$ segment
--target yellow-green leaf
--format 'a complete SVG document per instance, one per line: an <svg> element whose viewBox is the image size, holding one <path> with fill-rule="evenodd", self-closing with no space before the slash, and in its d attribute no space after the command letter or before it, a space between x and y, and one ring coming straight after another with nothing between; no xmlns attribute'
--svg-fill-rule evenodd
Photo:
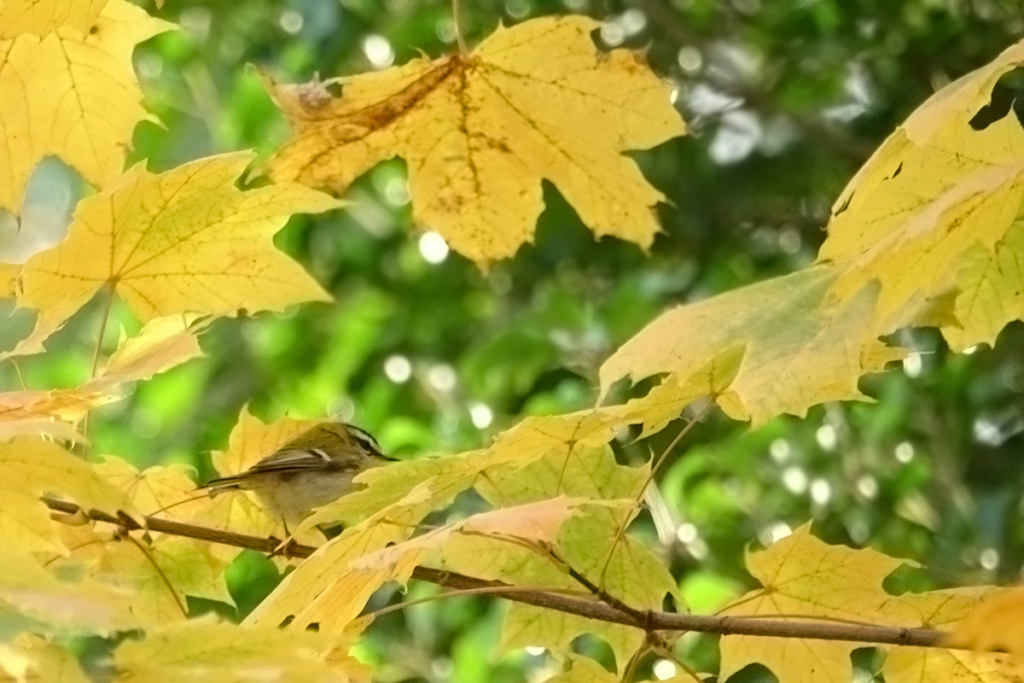
<svg viewBox="0 0 1024 683"><path fill-rule="evenodd" d="M732 368L739 345L746 345L741 365L728 385L727 399L719 402L724 411L735 419L751 419L756 425L784 412L804 416L809 406L828 401L865 399L857 384L863 374L880 371L888 361L900 358L904 354L879 342L872 326L875 292L869 287L845 303L831 302L827 295L837 273L834 268L820 266L750 286L667 311L618 349L600 369L602 392L624 376L636 381L661 373L670 373L670 378L690 377L719 358L723 368Z"/></svg>

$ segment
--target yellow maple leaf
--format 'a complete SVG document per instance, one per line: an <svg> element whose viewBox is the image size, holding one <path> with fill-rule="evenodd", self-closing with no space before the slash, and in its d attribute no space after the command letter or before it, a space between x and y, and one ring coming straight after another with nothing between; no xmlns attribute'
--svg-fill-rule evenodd
<svg viewBox="0 0 1024 683"><path fill-rule="evenodd" d="M82 437L73 426L92 408L116 400L118 396L108 391L85 388L14 391L0 393L0 441L8 440L17 436L44 435L64 441L82 441Z"/></svg>
<svg viewBox="0 0 1024 683"><path fill-rule="evenodd" d="M317 622L320 633L341 634L351 625L374 592L387 580L407 581L415 565L413 556L402 558L398 566L368 570L353 569L350 565L356 559L392 544L404 541L415 531L416 524L431 510L430 479L415 487L405 497L358 524L348 528L322 546L311 556L302 562L245 620L245 625L277 627L287 620L289 629L302 630Z"/></svg>
<svg viewBox="0 0 1024 683"><path fill-rule="evenodd" d="M747 559L748 570L763 587L738 598L719 613L724 616L790 617L806 620L817 618L825 620L836 619L873 624L886 624L889 616L883 611L891 596L882 589L882 581L894 570L907 561L890 557L869 549L856 550L843 546L828 545L811 536L809 522L763 551L750 553ZM724 680L749 664L757 662L764 664L781 680L791 683L849 680L853 674L849 654L860 645L852 642L814 640L791 638L784 639L730 635L722 638L720 678Z"/></svg>
<svg viewBox="0 0 1024 683"><path fill-rule="evenodd" d="M977 605L958 625L950 639L950 643L982 650L993 650L998 649L1007 651L1020 662L1024 661L1024 629L1022 619L1024 615L1024 588L1017 587L1011 590L1006 590L989 600Z"/></svg>
<svg viewBox="0 0 1024 683"><path fill-rule="evenodd" d="M49 508L33 495L4 487L0 496L0 546L25 552L55 552L65 555L68 551L62 542L57 527L51 519Z"/></svg>
<svg viewBox="0 0 1024 683"><path fill-rule="evenodd" d="M178 314L230 315L243 308L247 311L278 310L299 302L329 300L329 296L302 268L274 247L272 237L292 214L321 212L340 205L330 197L291 183L242 192L233 185L253 156L247 152L203 158L162 174L151 174L139 164L127 171L115 185L79 203L67 238L59 246L32 256L24 267L19 305L40 310L35 331L12 353L41 349L41 341L60 326L105 285L110 285L141 320Z"/></svg>
<svg viewBox="0 0 1024 683"><path fill-rule="evenodd" d="M689 377L679 373L673 373L660 384L652 389L643 397L632 399L620 407L608 407L603 411L618 415L620 420L640 422L643 428L639 438L645 438L663 429L667 424L681 415L682 411L700 398L708 397L721 407L731 416L737 419L750 419L741 399L731 387L739 372L746 350L746 344L736 344L713 356Z"/></svg>
<svg viewBox="0 0 1024 683"><path fill-rule="evenodd" d="M439 458L400 462L361 473L354 480L364 487L327 506L320 508L299 526L302 531L321 524L358 521L398 501L420 482L432 478L430 510L445 506L459 493L481 482L502 480L552 452L560 453L563 458L571 457L576 450L605 446L630 424L643 423L645 436L662 428L685 408L701 397L712 395L729 395L726 390L734 375L742 351L742 347L731 347L682 382L673 380L645 396L622 405L607 406L564 415L528 417L497 436L491 446L486 449ZM555 496L562 492L553 487L545 495Z"/></svg>
<svg viewBox="0 0 1024 683"><path fill-rule="evenodd" d="M181 504L195 494L196 485L191 476L193 468L180 464L150 467L142 471L124 460L111 456L105 456L94 468L97 474L126 494L136 508L144 515L158 514L162 518L183 521L193 521L199 508L206 504L205 498Z"/></svg>
<svg viewBox="0 0 1024 683"><path fill-rule="evenodd" d="M142 624L132 613L126 597L123 593L89 580L73 581L59 581L30 556L0 547L0 604L12 609L39 622L39 631L62 633L91 633L107 635L116 631L137 628Z"/></svg>
<svg viewBox="0 0 1024 683"><path fill-rule="evenodd" d="M123 511L137 518L139 514L126 495L99 476L92 466L54 443L39 438L19 437L6 443L0 442L0 490L10 490L26 495L39 496L45 493L54 493L66 496L86 510L95 509L116 515Z"/></svg>
<svg viewBox="0 0 1024 683"><path fill-rule="evenodd" d="M979 343L994 344L998 334L1008 322L1024 318L1024 272L1019 255L1024 253L1024 222L1017 219L1003 237L997 241L991 250L979 244L964 252L961 267L956 277L956 284L961 293L955 301L956 324L942 326L943 335L952 348L959 351Z"/></svg>
<svg viewBox="0 0 1024 683"><path fill-rule="evenodd" d="M135 45L173 27L123 0L89 1L53 0L38 3L27 0L5 2L0 13L0 101L4 101L4 115L0 121L0 137L7 143L0 148L0 208L17 213L27 181L37 163L48 155L57 156L79 172L91 185L104 186L121 172L135 125L148 116L141 105L142 95L132 69L131 58ZM26 84L46 85L26 88ZM103 10L96 16L98 3Z"/></svg>
<svg viewBox="0 0 1024 683"><path fill-rule="evenodd" d="M0 645L0 668L17 682L36 680L51 683L91 683L89 679L80 667L76 656L67 649L50 642L39 636L23 633L8 644Z"/></svg>
<svg viewBox="0 0 1024 683"><path fill-rule="evenodd" d="M125 340L105 363L96 377L75 388L47 390L29 390L0 393L0 440L5 440L21 435L47 435L59 440L76 441L84 440L74 427L91 409L120 399L124 395L120 386L127 382L143 380L202 354L196 336L202 325L190 327L180 315L152 320L136 337Z"/></svg>
<svg viewBox="0 0 1024 683"><path fill-rule="evenodd" d="M619 536L621 525L635 514L635 507L589 507L584 515L573 516L561 526L555 547L559 558L593 583L636 609L660 609L666 594L677 595L675 581L659 559L643 543L628 535ZM513 473L497 472L477 485L478 492L494 505L522 504L562 495L594 500L637 499L648 480L649 468L620 466L607 446L548 451L542 458ZM457 572L516 585L552 586L573 590L585 590L584 586L564 573L564 568L523 548L454 537L443 551L443 567ZM609 643L621 665L643 640L642 631L524 605L512 604L506 616L501 645L506 651L537 644L562 653L580 633L593 633Z"/></svg>
<svg viewBox="0 0 1024 683"><path fill-rule="evenodd" d="M122 339L118 347L104 363L95 379L86 383L86 387L97 385L112 385L149 379L153 376L202 355L198 342L198 335L206 326L206 321L194 325L187 316L177 315L151 319L135 337Z"/></svg>
<svg viewBox="0 0 1024 683"><path fill-rule="evenodd" d="M889 648L883 668L886 683L918 683L922 681L941 681L983 683L1001 683L1018 680L1024 669L1005 653L983 652L955 649L894 646ZM930 628L949 632L961 627L965 620L980 609L1007 594L1007 590L990 586L941 590L918 594L909 593L895 597L883 610L892 615L891 623L917 628Z"/></svg>
<svg viewBox="0 0 1024 683"><path fill-rule="evenodd" d="M22 33L30 33L41 37L59 28L66 26L75 28L82 33L86 33L98 19L108 0L5 0L0 7L0 39L13 38Z"/></svg>
<svg viewBox="0 0 1024 683"><path fill-rule="evenodd" d="M349 680L344 671L335 669L323 661L330 651L330 639L314 632L284 631L272 628L254 628L202 618L177 623L164 628L151 630L143 640L126 640L115 650L114 659L120 680L138 683L164 683L168 681L189 681L193 683L224 683L259 680L272 681L307 681L313 683L345 683Z"/></svg>
<svg viewBox="0 0 1024 683"><path fill-rule="evenodd" d="M598 235L613 235L649 247L658 226L651 207L664 197L644 180L635 162L621 154L626 150L648 148L685 133L685 126L670 102L671 87L653 75L638 55L625 50L599 53L590 35L600 24L592 19L577 16L541 18L497 30L469 54L455 54L433 61L421 58L382 72L342 79L342 97L334 99L320 82L298 86L267 85L272 95L294 126L294 136L268 164L271 177L343 192L355 178L380 161L399 155L407 161L414 221L441 233L456 250L482 265L514 254L522 243L532 241L536 220L543 208L541 179L550 180Z"/></svg>
<svg viewBox="0 0 1024 683"><path fill-rule="evenodd" d="M756 425L784 412L803 417L810 406L833 400L866 400L856 384L863 374L881 371L887 362L902 357L902 352L878 341L870 325L875 293L869 288L842 304L829 302L827 295L837 272L832 268L820 266L770 280L667 311L619 348L600 368L602 393L623 376L636 381L660 373L670 373L676 377L690 377L717 358L724 369L735 365L736 344L746 344L739 370L727 372L728 400L718 402L726 413L735 419L751 419Z"/></svg>
<svg viewBox="0 0 1024 683"><path fill-rule="evenodd" d="M632 506L633 501L598 501L582 498L561 497L489 511L374 551L364 545L372 533L374 547L387 539L387 530L376 528L384 524L404 523L426 513L423 504L430 498L426 493L432 481L417 489L391 512L378 513L373 521L359 525L365 531L353 532L352 538L339 543L339 549L324 552L333 556L331 572L325 571L325 562L317 571L309 571L303 563L295 573L306 572L308 576L300 583L304 595L310 596L319 606L314 610L305 609L295 617L305 623L329 615L332 632L349 626L372 593L390 581L406 583L415 567L446 553L449 544L458 537L463 551L467 541L474 549L477 559L493 565L499 563L498 557L508 558L510 550L519 557L524 552L545 556L544 548L554 544L564 523L574 515L595 506ZM302 596L293 590L288 599L296 603ZM319 621L322 632L325 623ZM547 587L562 584L548 583ZM282 618L279 612L273 619ZM358 555L361 546L364 554Z"/></svg>
<svg viewBox="0 0 1024 683"><path fill-rule="evenodd" d="M300 525L300 530L326 523L360 520L398 501L423 481L430 479L429 505L423 508L428 511L448 505L457 494L488 478L510 475L556 449L573 449L607 444L624 425L643 418L630 415L627 420L610 410L599 409L558 416L530 417L498 435L490 448L445 457L393 463L385 467L371 469L357 476L354 481L365 486L334 503L320 508Z"/></svg>
<svg viewBox="0 0 1024 683"><path fill-rule="evenodd" d="M922 322L907 314L907 304L915 299L941 296L954 288L964 253L979 244L990 252L1015 220L1024 188L1024 131L1010 112L980 130L971 125L973 117L989 102L993 87L1002 75L1024 63L1024 42L1010 47L989 64L944 87L919 108L890 136L848 185L835 204L828 237L820 251L819 260L839 263L845 271L836 282L835 293L848 298L875 278L881 283L876 320L880 333Z"/></svg>
<svg viewBox="0 0 1024 683"><path fill-rule="evenodd" d="M401 564L411 562L412 566L420 565L430 553L438 551L456 533L478 536L502 537L511 542L539 543L553 545L563 524L586 505L632 507L633 501L597 501L585 498L559 497L501 508L473 515L464 520L446 525L392 546L366 555L350 563L351 568L358 571L386 568L392 571Z"/></svg>
<svg viewBox="0 0 1024 683"><path fill-rule="evenodd" d="M131 605L132 613L145 623L159 625L186 619L188 615L186 595L228 603L233 602L227 588L223 573L229 562L212 552L211 543L193 539L162 535L150 544L140 539L134 543L127 540L109 543L100 561L90 569L91 576L98 582L121 590Z"/></svg>

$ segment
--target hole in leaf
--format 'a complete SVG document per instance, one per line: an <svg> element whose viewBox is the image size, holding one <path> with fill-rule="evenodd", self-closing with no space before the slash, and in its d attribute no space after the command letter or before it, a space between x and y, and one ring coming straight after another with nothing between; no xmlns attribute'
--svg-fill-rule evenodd
<svg viewBox="0 0 1024 683"><path fill-rule="evenodd" d="M1019 123L1024 124L1024 69L1018 68L1003 75L993 88L989 103L982 107L969 122L973 130L982 130L1005 117L1012 109Z"/></svg>

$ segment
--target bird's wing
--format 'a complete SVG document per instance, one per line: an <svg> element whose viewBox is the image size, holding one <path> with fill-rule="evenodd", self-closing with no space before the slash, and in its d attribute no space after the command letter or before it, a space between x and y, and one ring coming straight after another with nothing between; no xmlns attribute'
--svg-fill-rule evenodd
<svg viewBox="0 0 1024 683"><path fill-rule="evenodd" d="M290 449L278 451L258 462L250 468L249 473L257 473L276 472L289 470L312 469L320 469L331 463L331 459L327 453L322 450L315 449Z"/></svg>

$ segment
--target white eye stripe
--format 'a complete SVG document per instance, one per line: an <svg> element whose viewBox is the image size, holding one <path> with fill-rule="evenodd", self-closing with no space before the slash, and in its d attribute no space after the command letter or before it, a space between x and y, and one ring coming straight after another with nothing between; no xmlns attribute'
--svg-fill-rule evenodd
<svg viewBox="0 0 1024 683"><path fill-rule="evenodd" d="M381 453L381 449L378 443L374 437L366 431L352 425L347 425L347 429L355 440L366 449L373 453Z"/></svg>

